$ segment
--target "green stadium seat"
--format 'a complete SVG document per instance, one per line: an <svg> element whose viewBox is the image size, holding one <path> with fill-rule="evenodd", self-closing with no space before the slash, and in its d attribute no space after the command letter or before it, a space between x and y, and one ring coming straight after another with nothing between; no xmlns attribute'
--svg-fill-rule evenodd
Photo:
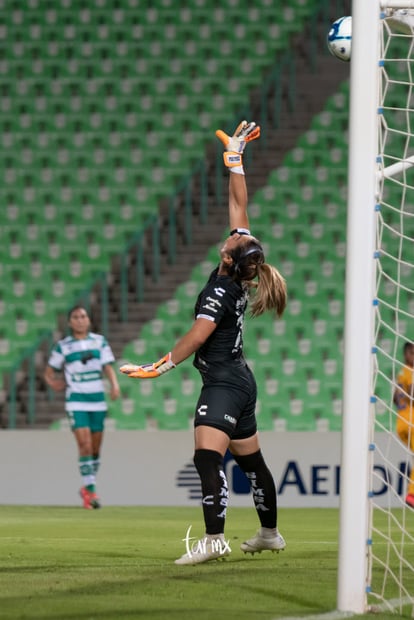
<svg viewBox="0 0 414 620"><path fill-rule="evenodd" d="M258 396L256 407L256 415L257 425L259 432L266 431L271 431L275 430L275 422L272 411L266 404L266 400Z"/></svg>
<svg viewBox="0 0 414 620"><path fill-rule="evenodd" d="M145 406L140 406L140 402L128 396L121 395L121 398L116 401L111 401L108 405L108 415L114 419L116 430L146 430L147 426L147 417L149 414Z"/></svg>
<svg viewBox="0 0 414 620"><path fill-rule="evenodd" d="M195 403L193 398L185 396L182 392L181 386L176 383L163 381L161 388L157 390L157 405L154 410L153 416L156 421L159 430L185 430L189 429L194 412Z"/></svg>

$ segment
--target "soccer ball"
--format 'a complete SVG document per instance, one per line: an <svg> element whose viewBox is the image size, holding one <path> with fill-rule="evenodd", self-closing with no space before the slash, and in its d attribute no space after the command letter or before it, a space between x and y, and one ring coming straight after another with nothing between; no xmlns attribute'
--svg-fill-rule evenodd
<svg viewBox="0 0 414 620"><path fill-rule="evenodd" d="M352 16L345 16L336 20L331 26L331 28L327 36L327 46L332 55L343 61L349 62L351 57L352 29Z"/></svg>

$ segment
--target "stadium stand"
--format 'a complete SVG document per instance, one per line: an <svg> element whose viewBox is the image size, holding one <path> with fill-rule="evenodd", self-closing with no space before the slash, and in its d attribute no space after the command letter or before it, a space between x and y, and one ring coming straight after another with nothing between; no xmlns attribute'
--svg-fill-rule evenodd
<svg viewBox="0 0 414 620"><path fill-rule="evenodd" d="M117 2L107 1L88 7L81 0L70 0L53 3L11 2L1 16L2 78L0 168L2 172L0 198L6 208L0 213L5 270L16 286L4 286L5 302L15 304L16 290L30 308L34 288L19 285L22 272L25 280L33 251L47 267L68 308L77 293L91 283L97 273L110 270L111 258L123 249L129 237L157 212L159 199L170 194L181 177L188 174L209 139L209 127L226 123L240 104L240 93L260 84L263 69L272 65L276 53L288 49L290 33L303 29L304 21L313 9L314 2L297 2L279 14L280 22L262 26L274 10L264 1L246 9L244 2L225 2L219 7L208 1L177 7L171 2L126 2L120 7ZM1 365L13 364L27 344L18 338L10 338L8 355ZM52 325L63 306L50 295L44 309L47 324Z"/></svg>
<svg viewBox="0 0 414 620"><path fill-rule="evenodd" d="M5 326L1 333L0 368L7 370L46 328L57 325L56 320L101 271L109 273L114 260L136 230L142 229L158 209L159 200L169 195L183 176L189 173L210 139L211 127L226 124L241 107L240 94L260 86L264 72L274 64L274 58L289 48L292 35L301 31L319 2L295 0L273 20L273 8L264 0L250 7L243 2L224 2L220 8L208 0L178 9L170 2L127 2L122 8L108 0L87 9L82 1L67 0L45 7L38 3L15 3L1 16L0 41L3 50L0 155L3 173L0 197L6 208L0 212L3 256L1 298ZM342 318L343 305L326 284L328 271L337 283L343 271L343 230L340 218L344 196L338 197L338 177L343 186L346 150L346 89L339 92L300 140L254 200L252 213L268 212L275 195L282 206L269 236L265 217L253 217L255 227L267 246L269 260L285 268L292 296L287 319L303 315L310 324ZM194 401L194 382L198 380L191 367L184 376L155 395L137 394L126 384L123 399L112 412L116 428L186 428ZM281 388L276 407L270 393L260 399L261 428L316 429L322 412L314 405L307 421L305 399L311 400L308 383L313 379L297 371L298 381ZM150 353L155 329L158 343L178 337L183 319L190 316L195 292L208 263L215 261L215 247L205 263L198 265L170 302L157 308L158 326L144 327L138 340L121 351L126 358L139 341L138 353ZM287 360L300 353L309 365L330 361L326 351L287 330L279 344ZM326 274L323 283L317 283L309 274L309 264ZM254 369L259 373L265 346L262 341ZM326 217L322 223L317 206L322 202ZM249 325L246 331L246 347L249 354ZM178 399L186 406L173 409ZM332 161L339 171L332 175Z"/></svg>

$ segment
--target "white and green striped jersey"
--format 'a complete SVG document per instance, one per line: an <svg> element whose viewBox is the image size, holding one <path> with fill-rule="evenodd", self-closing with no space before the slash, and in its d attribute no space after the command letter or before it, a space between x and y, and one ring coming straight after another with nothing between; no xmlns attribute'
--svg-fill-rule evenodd
<svg viewBox="0 0 414 620"><path fill-rule="evenodd" d="M67 386L66 391L66 411L106 411L107 408L105 398L102 369L106 365L115 361L113 353L104 336L94 333L89 333L85 339L76 339L69 335L56 343L52 350L47 364L58 372L63 370Z"/></svg>

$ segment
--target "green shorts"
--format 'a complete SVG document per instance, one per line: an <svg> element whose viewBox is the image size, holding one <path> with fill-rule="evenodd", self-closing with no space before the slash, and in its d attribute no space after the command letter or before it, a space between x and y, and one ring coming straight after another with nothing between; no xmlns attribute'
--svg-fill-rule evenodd
<svg viewBox="0 0 414 620"><path fill-rule="evenodd" d="M102 432L104 429L104 422L106 415L106 411L94 411L90 412L82 411L66 411L67 415L69 419L70 425L72 430L85 427L90 428L91 432Z"/></svg>

